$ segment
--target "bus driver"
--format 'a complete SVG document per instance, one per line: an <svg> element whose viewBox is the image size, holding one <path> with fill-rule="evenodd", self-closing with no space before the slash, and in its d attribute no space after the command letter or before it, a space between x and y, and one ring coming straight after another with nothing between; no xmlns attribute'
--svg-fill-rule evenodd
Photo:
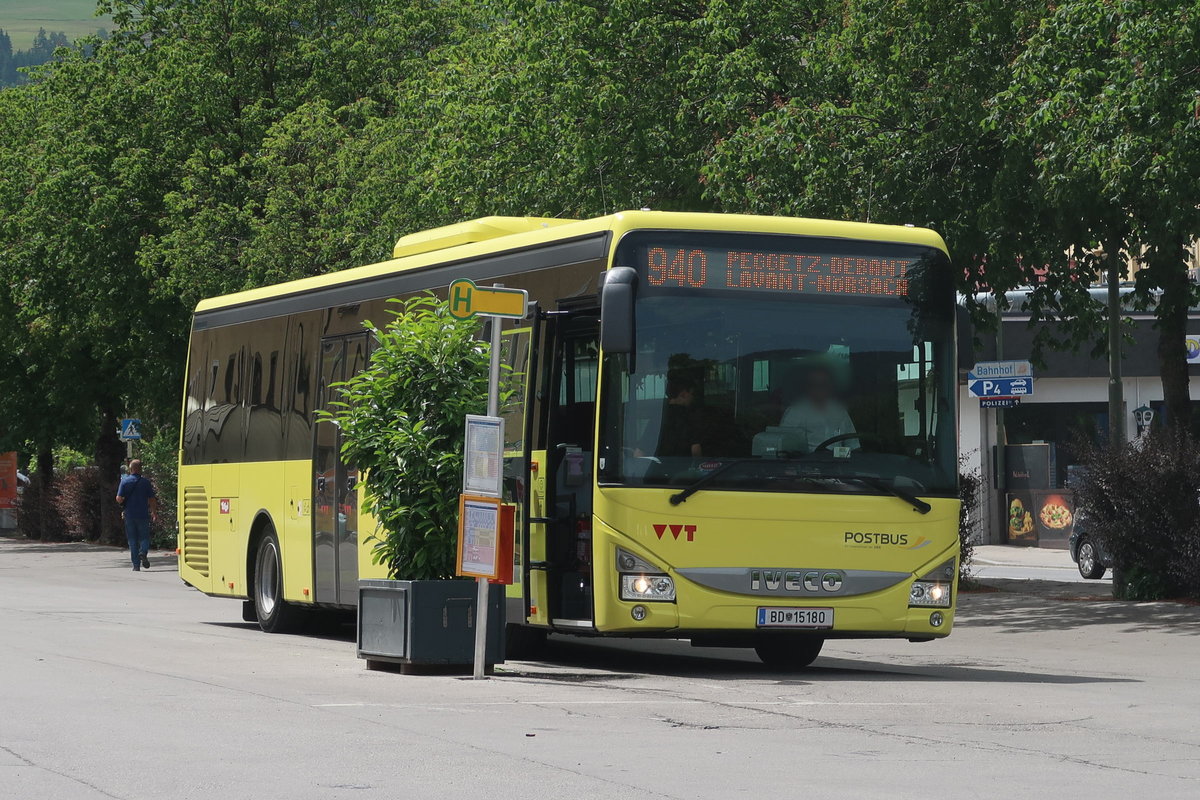
<svg viewBox="0 0 1200 800"><path fill-rule="evenodd" d="M817 446L838 435L856 433L856 429L845 407L836 396L836 384L833 369L826 363L818 363L807 368L803 374L803 388L801 397L790 405L783 414L779 427L797 435L805 453L812 453ZM856 449L860 446L857 438L840 440L836 445Z"/></svg>

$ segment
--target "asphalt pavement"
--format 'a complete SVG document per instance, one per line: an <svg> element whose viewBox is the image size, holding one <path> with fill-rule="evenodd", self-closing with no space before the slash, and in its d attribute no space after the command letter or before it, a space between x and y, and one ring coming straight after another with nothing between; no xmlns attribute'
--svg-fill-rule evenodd
<svg viewBox="0 0 1200 800"><path fill-rule="evenodd" d="M961 597L959 623L951 637L940 642L835 641L806 673L786 674L763 668L749 651L696 649L678 642L554 641L545 661L505 663L490 680L368 672L354 654L352 626L333 626L316 636L267 636L241 620L238 602L208 598L184 586L161 555L150 572L132 573L119 550L0 540L0 798L20 800L239 798L755 798L1114 797L1194 798L1200 794L1200 608L1185 605L1114 603L1101 585L1013 579L985 580L988 589Z"/></svg>

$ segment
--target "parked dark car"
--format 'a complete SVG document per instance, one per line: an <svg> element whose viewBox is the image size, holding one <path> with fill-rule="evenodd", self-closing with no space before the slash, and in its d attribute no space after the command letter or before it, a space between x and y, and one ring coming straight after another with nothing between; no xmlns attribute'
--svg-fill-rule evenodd
<svg viewBox="0 0 1200 800"><path fill-rule="evenodd" d="M1103 578L1108 568L1112 566L1111 558L1097 538L1088 534L1085 517L1077 512L1074 528L1069 540L1069 547L1072 560L1076 562L1080 575L1087 579L1098 579Z"/></svg>

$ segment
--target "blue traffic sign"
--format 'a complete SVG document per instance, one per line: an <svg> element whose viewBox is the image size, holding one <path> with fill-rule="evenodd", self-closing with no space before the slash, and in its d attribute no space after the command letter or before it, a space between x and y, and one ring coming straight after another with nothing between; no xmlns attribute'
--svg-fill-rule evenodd
<svg viewBox="0 0 1200 800"><path fill-rule="evenodd" d="M972 396L982 398L1015 397L1033 395L1033 378L1001 378L999 379L978 379L969 381L968 386L969 391Z"/></svg>
<svg viewBox="0 0 1200 800"><path fill-rule="evenodd" d="M140 431L141 419L121 419L119 436L122 441L141 440L142 437Z"/></svg>

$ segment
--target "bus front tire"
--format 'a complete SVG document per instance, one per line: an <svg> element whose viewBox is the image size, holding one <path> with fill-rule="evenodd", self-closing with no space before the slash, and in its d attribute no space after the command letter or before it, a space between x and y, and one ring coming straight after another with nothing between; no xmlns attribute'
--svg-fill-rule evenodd
<svg viewBox="0 0 1200 800"><path fill-rule="evenodd" d="M304 612L283 601L283 583L282 564L278 539L273 530L268 529L260 540L255 560L253 595L254 610L260 629L268 633L284 633L300 629Z"/></svg>
<svg viewBox="0 0 1200 800"><path fill-rule="evenodd" d="M824 644L824 639L816 636L792 635L761 636L754 648L761 661L770 668L780 670L799 670L810 666L818 656Z"/></svg>

